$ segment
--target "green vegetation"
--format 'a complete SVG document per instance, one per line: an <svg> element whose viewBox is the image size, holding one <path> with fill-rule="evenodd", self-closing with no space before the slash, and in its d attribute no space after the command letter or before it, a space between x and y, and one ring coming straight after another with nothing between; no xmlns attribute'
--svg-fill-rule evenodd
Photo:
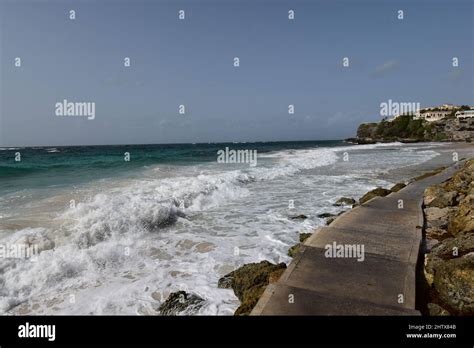
<svg viewBox="0 0 474 348"><path fill-rule="evenodd" d="M428 141L444 141L448 140L448 137L441 126L434 122L430 123L420 119L415 119L409 115L403 115L389 121L384 120L378 123L365 123L360 125L357 132L357 136L359 143L368 143L378 141L405 141L409 142Z"/></svg>
<svg viewBox="0 0 474 348"><path fill-rule="evenodd" d="M414 120L411 116L403 115L405 116L400 116L391 122L380 122L377 126L375 132L375 137L380 138L386 139L407 138L418 140L423 140L425 133L428 129L430 125L426 125L423 120Z"/></svg>

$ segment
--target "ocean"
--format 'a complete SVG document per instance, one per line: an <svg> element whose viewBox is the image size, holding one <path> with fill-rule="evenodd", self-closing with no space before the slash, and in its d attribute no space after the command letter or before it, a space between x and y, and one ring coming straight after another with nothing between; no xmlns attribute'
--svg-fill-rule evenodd
<svg viewBox="0 0 474 348"><path fill-rule="evenodd" d="M341 141L314 141L310 142L287 142L107 146L15 148L0 148L0 247L24 243L37 244L40 253L30 258L0 258L0 314L159 314L158 308L171 292L181 290L196 294L206 300L203 307L190 314L215 315L232 315L239 303L231 289L217 289L218 279L243 264L265 260L288 263L291 259L287 255L288 248L298 242L299 233L311 232L326 222L316 215L323 213L337 213L348 208L332 206L341 196L357 198L376 186L389 187L395 183L387 173L394 169L416 165L430 160L438 155L439 144L399 144L352 145ZM245 163L217 163L217 152L226 149L249 149L258 152L256 167ZM307 215L307 219L290 219L299 214ZM15 162L16 152L21 152L21 162ZM131 161L125 161L126 152Z"/></svg>

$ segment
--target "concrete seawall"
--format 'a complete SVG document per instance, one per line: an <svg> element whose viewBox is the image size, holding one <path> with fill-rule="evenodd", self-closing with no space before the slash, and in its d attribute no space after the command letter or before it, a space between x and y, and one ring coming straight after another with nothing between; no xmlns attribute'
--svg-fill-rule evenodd
<svg viewBox="0 0 474 348"><path fill-rule="evenodd" d="M423 214L422 207L423 191L430 185L440 183L452 176L456 169L452 166L439 174L412 183L405 188L386 197L378 197L343 214L329 226L318 229L304 244L300 252L290 264L277 283L269 285L250 315L420 315L415 306L416 281L415 277L418 257L422 239ZM327 245L344 245L364 246L364 261L358 261L356 257L326 257Z"/></svg>

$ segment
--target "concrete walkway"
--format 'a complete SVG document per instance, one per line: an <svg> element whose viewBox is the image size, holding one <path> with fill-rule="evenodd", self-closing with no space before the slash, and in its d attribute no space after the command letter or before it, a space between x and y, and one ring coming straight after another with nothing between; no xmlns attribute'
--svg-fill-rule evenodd
<svg viewBox="0 0 474 348"><path fill-rule="evenodd" d="M378 197L343 214L329 226L320 228L305 242L301 252L295 257L277 283L268 286L251 314L256 315L417 315L421 314L415 309L415 273L422 236L423 215L422 208L423 190L430 185L442 182L450 177L456 169L451 167L441 173L413 183L400 191L383 198ZM361 262L352 257L330 258L325 256L326 246L335 243L339 245L364 245L365 259ZM399 209L399 200L403 200L403 208Z"/></svg>

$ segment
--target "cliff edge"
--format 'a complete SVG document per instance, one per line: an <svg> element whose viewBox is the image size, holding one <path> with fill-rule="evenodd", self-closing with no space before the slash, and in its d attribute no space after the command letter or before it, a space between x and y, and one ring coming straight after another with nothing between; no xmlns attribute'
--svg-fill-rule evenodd
<svg viewBox="0 0 474 348"><path fill-rule="evenodd" d="M357 137L349 140L360 144L367 144L379 142L391 142L395 141L404 142L443 141L465 141L469 142L474 139L474 117L461 119L455 117L451 117L436 121L430 122L420 119L415 119L411 116L405 115L400 116L393 120L386 120L376 123L362 123L357 130Z"/></svg>

